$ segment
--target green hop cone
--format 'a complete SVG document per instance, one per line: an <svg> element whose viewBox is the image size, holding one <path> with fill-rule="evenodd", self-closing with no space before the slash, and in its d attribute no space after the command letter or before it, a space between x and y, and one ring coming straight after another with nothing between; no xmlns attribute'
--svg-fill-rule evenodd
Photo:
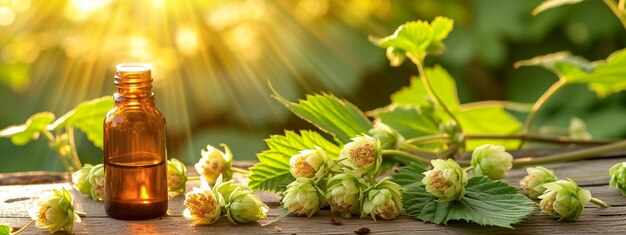
<svg viewBox="0 0 626 235"><path fill-rule="evenodd" d="M520 182L520 188L527 193L529 198L536 199L546 191L546 189L544 186L545 183L549 183L558 180L554 172L541 166L535 167L530 167L526 169L528 175L523 178Z"/></svg>
<svg viewBox="0 0 626 235"><path fill-rule="evenodd" d="M465 187L468 181L468 176L464 169L452 159L444 160L440 159L436 159L431 161L433 169L422 173L426 176L422 180L427 191L437 198L437 202L450 202L461 198L465 193Z"/></svg>
<svg viewBox="0 0 626 235"><path fill-rule="evenodd" d="M42 195L36 200L28 211L30 217L36 221L36 227L46 229L52 233L59 231L64 231L71 233L73 228L74 222L80 222L80 217L76 214L71 195L64 189L60 190L62 191L54 190L51 192L47 192Z"/></svg>
<svg viewBox="0 0 626 235"><path fill-rule="evenodd" d="M186 208L183 212L184 217L189 220L193 220L193 223L198 225L205 224L211 224L218 220L221 214L221 208L219 204L216 196L212 190L201 188L195 188L186 194L184 204Z"/></svg>
<svg viewBox="0 0 626 235"><path fill-rule="evenodd" d="M369 134L375 139L379 141L382 149L396 149L398 145L404 141L404 137L396 131L387 125L381 122L375 122L373 128L369 130Z"/></svg>
<svg viewBox="0 0 626 235"><path fill-rule="evenodd" d="M586 140L590 140L593 138L591 134L587 131L587 128L585 122L578 118L572 118L570 124L570 125L568 129L569 131L569 137L572 139Z"/></svg>
<svg viewBox="0 0 626 235"><path fill-rule="evenodd" d="M319 178L324 176L329 170L328 168L333 164L333 160L329 157L323 149L316 147L316 150L303 150L298 154L291 157L290 162L290 171L292 175L296 178L300 177L313 178Z"/></svg>
<svg viewBox="0 0 626 235"><path fill-rule="evenodd" d="M104 199L104 193L105 179L104 168L103 164L98 164L93 167L90 171L88 177L88 181L90 185L91 183L91 195L92 199L96 200L101 201Z"/></svg>
<svg viewBox="0 0 626 235"><path fill-rule="evenodd" d="M202 180L206 182L211 185L215 183L217 179L220 174L226 180L232 179L232 158L233 160L232 153L227 145L221 143L221 146L225 149L225 153L214 147L210 145L207 145L206 150L201 150L202 157L199 162L195 164L195 168L197 172L201 175Z"/></svg>
<svg viewBox="0 0 626 235"><path fill-rule="evenodd" d="M168 192L172 195L180 195L185 193L186 187L186 183L188 179L186 172L186 168L184 164L173 157L172 159L167 161L167 178Z"/></svg>
<svg viewBox="0 0 626 235"><path fill-rule="evenodd" d="M328 180L327 185L326 196L331 208L331 212L340 214L343 218L349 218L354 214L360 213L361 209L361 198L363 198L363 192L368 186L367 182L353 174L350 170L345 169L343 173L335 175Z"/></svg>
<svg viewBox="0 0 626 235"><path fill-rule="evenodd" d="M626 162L620 162L622 163L617 163L617 164L610 168L609 173L611 178L610 181L610 186L615 188L619 190L622 194L624 196L626 196Z"/></svg>
<svg viewBox="0 0 626 235"><path fill-rule="evenodd" d="M233 179L224 182L221 174L217 179L213 187L213 192L216 196L219 204L222 208L222 214L226 213L225 205L229 203L231 195L236 191L246 191L253 192L250 188L244 185L237 185Z"/></svg>
<svg viewBox="0 0 626 235"><path fill-rule="evenodd" d="M512 155L506 152L504 147L490 144L485 144L475 149L472 155L471 164L474 174L478 176L483 175L493 180L503 179L507 177L508 173L512 166L512 162L513 158Z"/></svg>
<svg viewBox="0 0 626 235"><path fill-rule="evenodd" d="M575 182L570 179L566 180L560 180L542 185L547 189L545 193L538 197L541 199L540 208L542 212L550 215L559 216L559 221L564 220L576 221L582 213L585 206L592 198L590 192L579 187Z"/></svg>
<svg viewBox="0 0 626 235"><path fill-rule="evenodd" d="M361 216L362 217L369 215L374 219L377 217L388 220L395 219L402 211L403 205L401 195L401 186L389 180L389 178L384 178L374 185L367 189L364 193L365 197L363 202L363 206Z"/></svg>
<svg viewBox="0 0 626 235"><path fill-rule="evenodd" d="M252 193L252 191L239 187L233 191L229 197L229 202L225 205L226 212L226 216L231 223L236 224L255 222L266 218L266 213L270 208L262 202L260 198Z"/></svg>
<svg viewBox="0 0 626 235"><path fill-rule="evenodd" d="M72 174L72 178L73 188L78 191L82 194L87 195L91 195L91 185L88 180L88 176L93 166L89 164L84 164L82 168Z"/></svg>
<svg viewBox="0 0 626 235"><path fill-rule="evenodd" d="M310 217L316 213L321 208L327 204L325 194L320 188L315 185L315 181L309 178L300 177L293 182L289 184L283 194L282 204L291 213L295 215L306 215Z"/></svg>
<svg viewBox="0 0 626 235"><path fill-rule="evenodd" d="M379 141L367 135L363 135L352 138L352 141L344 146L339 156L341 163L354 170L354 172L357 176L361 176L365 174L377 172L382 162L382 150Z"/></svg>

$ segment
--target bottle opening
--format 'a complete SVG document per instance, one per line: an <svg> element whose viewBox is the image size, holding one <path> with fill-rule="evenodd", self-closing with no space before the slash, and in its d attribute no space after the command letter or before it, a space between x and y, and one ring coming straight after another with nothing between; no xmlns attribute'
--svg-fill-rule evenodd
<svg viewBox="0 0 626 235"><path fill-rule="evenodd" d="M147 63L124 63L122 64L118 64L116 67L117 71L120 72L140 72L151 71L151 65Z"/></svg>

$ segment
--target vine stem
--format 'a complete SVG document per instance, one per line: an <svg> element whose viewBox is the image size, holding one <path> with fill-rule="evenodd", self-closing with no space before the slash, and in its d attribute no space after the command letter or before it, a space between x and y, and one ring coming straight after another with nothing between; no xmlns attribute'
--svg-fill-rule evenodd
<svg viewBox="0 0 626 235"><path fill-rule="evenodd" d="M467 134L465 138L470 139L516 139L528 141L541 142L550 143L565 144L588 145L602 145L606 144L615 143L614 141L604 141L584 140L580 140L563 137L549 137L538 135L528 134L506 135L489 135L471 134Z"/></svg>
<svg viewBox="0 0 626 235"><path fill-rule="evenodd" d="M76 169L77 170L82 168L82 164L78 155L74 137L74 129L71 125L66 127L66 132L68 136L68 140L70 147L71 150L72 164Z"/></svg>
<svg viewBox="0 0 626 235"><path fill-rule="evenodd" d="M22 232L34 222L36 221L34 220L32 220L18 230L14 232L10 233L11 234L18 234Z"/></svg>
<svg viewBox="0 0 626 235"><path fill-rule="evenodd" d="M559 89L565 85L565 79L559 76L559 80L550 87L537 101L532 107L531 111L529 113L525 122L524 129L524 134L529 134L532 127L533 122L538 112L543 106ZM522 139L518 148L522 148L525 143L525 139Z"/></svg>
<svg viewBox="0 0 626 235"><path fill-rule="evenodd" d="M406 152L398 150L383 150L383 155L393 155L397 156L413 161L419 162L423 164L429 165L431 161L431 159L429 159L416 155Z"/></svg>
<svg viewBox="0 0 626 235"><path fill-rule="evenodd" d="M241 168L235 167L231 167L231 168L233 171L234 172L242 174L248 175L251 173L247 170L245 170Z"/></svg>
<svg viewBox="0 0 626 235"><path fill-rule="evenodd" d="M429 95L429 96L433 97L436 101L449 116L454 120L456 125L455 126L458 132L463 133L461 124L457 118L451 111L442 101L440 97L435 93L433 89L425 72L423 64L423 57L418 59L413 56L409 53L408 57L416 64L418 70L422 78L423 84L424 82L425 89Z"/></svg>
<svg viewBox="0 0 626 235"><path fill-rule="evenodd" d="M626 29L626 19L623 13L624 5L624 1L622 0L619 1L619 6L615 4L616 3L612 0L603 0L604 2L611 10L616 16L619 20L625 29Z"/></svg>
<svg viewBox="0 0 626 235"><path fill-rule="evenodd" d="M402 142L405 144L419 143L434 142L445 140L447 140L449 139L449 135L444 133L443 134L439 134L424 136L408 139Z"/></svg>
<svg viewBox="0 0 626 235"><path fill-rule="evenodd" d="M594 158L601 157L607 157L601 155L604 154L614 152L622 150L626 150L626 140L622 140L614 143L604 145L571 152L563 153L540 157L532 157L518 158L513 160L513 167L517 168L527 166L534 165L538 165L559 162L571 161ZM469 161L457 161L462 166L467 166L471 165Z"/></svg>
<svg viewBox="0 0 626 235"><path fill-rule="evenodd" d="M596 198L591 198L590 201L591 202L599 206L604 208L608 208L609 206L604 202Z"/></svg>
<svg viewBox="0 0 626 235"><path fill-rule="evenodd" d="M65 169L69 171L68 172L69 179L71 179L71 173L69 172L70 166L71 168L70 164L71 164L66 157L61 154L57 148L57 153L59 154L61 161ZM54 143L56 142L56 138L55 137L49 130L45 129L44 129L40 132L43 133L46 138L50 143Z"/></svg>
<svg viewBox="0 0 626 235"><path fill-rule="evenodd" d="M551 155L540 157L527 157L514 159L512 163L515 168L523 167L533 165L538 165L559 162L571 161L604 157L608 157L601 155L608 153L626 150L626 140L616 142L600 146L585 149L576 151ZM427 165L430 164L430 159L399 150L383 150L383 155L394 155L413 161L422 163ZM457 162L460 166L467 167L471 165L471 161L467 160L458 160Z"/></svg>

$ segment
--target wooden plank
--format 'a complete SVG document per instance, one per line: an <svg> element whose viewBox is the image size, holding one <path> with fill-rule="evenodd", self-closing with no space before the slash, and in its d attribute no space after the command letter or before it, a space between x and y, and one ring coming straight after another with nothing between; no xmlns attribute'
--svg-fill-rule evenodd
<svg viewBox="0 0 626 235"><path fill-rule="evenodd" d="M87 213L82 222L75 225L75 233L80 234L86 233L99 234L129 234L152 233L179 234L200 233L275 234L315 234L320 233L349 234L362 227L367 227L374 233L386 234L391 233L423 233L430 232L438 234L502 234L573 233L618 233L626 231L626 199L615 189L608 187L608 169L616 163L626 161L626 157L551 164L545 166L554 170L561 179L573 178L582 186L591 191L593 196L605 201L612 207L600 208L592 204L588 205L578 222L558 222L546 215L541 215L538 211L526 221L516 226L515 230L492 227L486 227L460 222L455 222L442 226L416 221L406 216L390 221L375 221L371 219L341 219L343 225L333 225L329 220L333 217L327 209L310 218L289 216L280 221L268 226L261 226L257 223L242 225L232 225L223 217L216 224L205 226L194 226L191 222L181 217L183 197L175 197L170 199L168 215L159 219L140 221L122 221L113 219L106 216L101 202L96 202L70 189L69 183L57 182L53 184L0 186L0 223L8 223L16 227L27 223L29 219L26 211L34 199L43 192L55 188L66 187L74 195L76 208ZM270 208L267 220L261 223L273 220L282 213L279 202L280 195L256 192ZM505 181L517 187L519 180L526 175L525 169L514 169ZM47 231L30 226L23 234L48 234ZM245 183L247 179L236 173L235 178L241 183ZM188 184L188 189L198 185L197 181Z"/></svg>

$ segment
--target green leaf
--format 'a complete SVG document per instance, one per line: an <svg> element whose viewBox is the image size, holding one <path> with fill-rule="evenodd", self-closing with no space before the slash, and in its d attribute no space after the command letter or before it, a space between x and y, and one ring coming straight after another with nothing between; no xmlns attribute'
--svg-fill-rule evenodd
<svg viewBox="0 0 626 235"><path fill-rule="evenodd" d="M3 223L1 224L0 225L0 235L10 235L12 230L14 229L8 224L4 223Z"/></svg>
<svg viewBox="0 0 626 235"><path fill-rule="evenodd" d="M265 140L269 148L261 153L257 154L259 162L250 168L250 179L248 186L256 190L277 191L295 179L291 175L289 161L292 156L297 154L306 149L315 149L316 146L322 148L332 158L336 160L341 150L340 147L322 137L319 133L312 131L308 131L302 130L299 135L292 131L286 131L284 136L278 135L274 135Z"/></svg>
<svg viewBox="0 0 626 235"><path fill-rule="evenodd" d="M90 141L97 147L102 148L103 142L103 124L106 114L113 108L114 104L113 97L109 96L103 97L83 102L61 117L48 127L48 129L53 130L68 126L73 126L78 128L85 133Z"/></svg>
<svg viewBox="0 0 626 235"><path fill-rule="evenodd" d="M462 107L458 110L453 111L464 129L465 134L482 134L507 135L519 133L523 130L523 126L521 122L511 114L505 110L502 104L495 103L476 106L472 106ZM519 140L469 140L468 139L466 149L471 150L483 144L493 144L502 145L510 149L515 148L519 145Z"/></svg>
<svg viewBox="0 0 626 235"><path fill-rule="evenodd" d="M582 2L584 0L547 0L543 2L537 7L532 11L532 15L536 15L546 10L564 5L570 4L574 4Z"/></svg>
<svg viewBox="0 0 626 235"><path fill-rule="evenodd" d="M53 122L55 118L55 114L48 112L43 112L32 115L24 124L18 125L10 126L0 131L0 137L10 137L13 144L18 145L24 145L38 138L41 131L45 130L47 125Z"/></svg>
<svg viewBox="0 0 626 235"><path fill-rule="evenodd" d="M402 54L407 53L411 54L414 58L419 59L423 58L428 53L438 53L442 52L444 47L441 43L447 36L452 29L453 25L453 21L451 19L444 17L436 17L430 24L426 21L422 21L420 20L406 23L400 26L392 35L382 38L370 37L370 41L379 46L384 48L388 48L387 55L391 62L392 66L398 66L403 60Z"/></svg>
<svg viewBox="0 0 626 235"><path fill-rule="evenodd" d="M420 164L415 163L411 163L404 167L400 168L400 170L391 177L393 177L392 181L398 184L403 187L411 187L418 186L418 184L422 184L421 180L422 180L424 176L422 173L426 171L426 167Z"/></svg>
<svg viewBox="0 0 626 235"><path fill-rule="evenodd" d="M457 109L460 103L457 93L456 84L454 80L444 68L439 65L435 65L434 67L425 69L426 75L430 82L434 92L440 97L442 102L450 109ZM428 94L420 77L412 77L411 82L409 87L405 87L391 96L392 102L396 104L409 105L429 106L432 104L426 99L430 99Z"/></svg>
<svg viewBox="0 0 626 235"><path fill-rule="evenodd" d="M311 95L307 95L305 100L301 100L297 103L290 102L273 90L275 98L286 106L290 110L301 118L313 124L321 130L333 135L336 139L342 143L349 143L350 139L359 135L367 133L372 128L372 124L362 111L352 104L344 100L338 98L331 94Z"/></svg>
<svg viewBox="0 0 626 235"><path fill-rule="evenodd" d="M594 70L594 66L590 62L585 59L581 57L572 55L566 51L562 51L564 52L559 52L535 57L528 60L519 61L515 63L514 67L529 66L541 66L553 72L558 75L562 79L566 79L570 73L577 72L581 70L591 72Z"/></svg>
<svg viewBox="0 0 626 235"><path fill-rule="evenodd" d="M626 61L626 48L611 54L606 60L602 60L590 63L582 58L573 56L565 52L561 52L533 58L529 60L517 62L517 66L532 65L540 65L552 71L567 83L579 83L588 84L590 89L596 92L599 97L604 97L612 93L618 92L626 89Z"/></svg>
<svg viewBox="0 0 626 235"><path fill-rule="evenodd" d="M437 224L446 224L452 220L472 222L482 225L498 226L512 229L511 225L519 223L536 209L536 204L531 200L524 196L517 193L517 189L501 181L494 181L482 176L476 176L469 179L466 189L466 195L460 200L444 203L436 202L434 197L426 191L424 184L412 184L408 187L404 187L403 195L405 210L409 216L416 219Z"/></svg>
<svg viewBox="0 0 626 235"><path fill-rule="evenodd" d="M394 106L392 105L386 109L375 114L375 117L379 118L384 123L397 131L406 138L413 138L427 135L431 135L439 133L439 129L438 129L440 122L431 112L426 111L418 106Z"/></svg>

